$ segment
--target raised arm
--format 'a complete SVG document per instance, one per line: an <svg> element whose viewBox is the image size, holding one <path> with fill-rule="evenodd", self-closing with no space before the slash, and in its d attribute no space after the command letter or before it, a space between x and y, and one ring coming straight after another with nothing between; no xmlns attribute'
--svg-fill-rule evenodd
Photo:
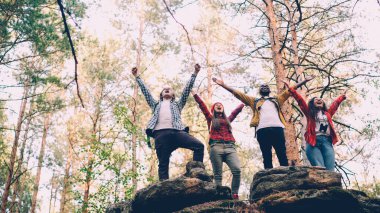
<svg viewBox="0 0 380 213"><path fill-rule="evenodd" d="M212 80L217 84L233 94L236 98L243 102L244 104L249 106L253 106L253 105L255 98L247 95L242 92L241 92L237 90L233 89L224 83L224 81L220 79L213 78Z"/></svg>
<svg viewBox="0 0 380 213"><path fill-rule="evenodd" d="M328 110L328 112L332 117L336 112L337 110L340 105L346 98L346 93L347 89L344 93L345 94L343 94L336 99L331 105Z"/></svg>
<svg viewBox="0 0 380 213"><path fill-rule="evenodd" d="M293 87L289 88L289 90L290 93L294 98L297 102L299 106L302 111L306 116L310 114L309 111L309 110L308 106L306 102L299 93L297 93L295 89Z"/></svg>
<svg viewBox="0 0 380 213"><path fill-rule="evenodd" d="M139 77L137 73L138 71L136 67L135 66L132 70L132 74L136 77L136 80L147 102L152 111L157 103L158 102L154 99L149 90L145 85L141 78Z"/></svg>
<svg viewBox="0 0 380 213"><path fill-rule="evenodd" d="M228 118L231 123L242 110L244 108L244 104L242 102L239 106L232 111Z"/></svg>
<svg viewBox="0 0 380 213"><path fill-rule="evenodd" d="M283 81L285 85L286 85L288 89L286 89L281 93L278 96L278 101L281 106L292 94L290 92L289 85L284 81ZM315 78L315 76L307 76L303 81L299 82L295 85L291 87L294 90L298 89L300 87L305 84L309 81Z"/></svg>
<svg viewBox="0 0 380 213"><path fill-rule="evenodd" d="M198 95L198 94L192 92L193 94L193 96L195 100L198 104L202 112L205 116L207 121L211 121L212 119L212 115L208 109L206 105L203 101Z"/></svg>
<svg viewBox="0 0 380 213"><path fill-rule="evenodd" d="M192 74L190 79L187 83L180 97L178 103L177 101L180 110L182 110L184 107L187 101L187 99L193 87L196 77L200 70L200 65L198 64L195 65L195 70L193 74Z"/></svg>

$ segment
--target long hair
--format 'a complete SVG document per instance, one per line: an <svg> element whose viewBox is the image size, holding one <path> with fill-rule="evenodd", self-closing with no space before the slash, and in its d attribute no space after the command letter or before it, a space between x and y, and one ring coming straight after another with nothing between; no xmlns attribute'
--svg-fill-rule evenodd
<svg viewBox="0 0 380 213"><path fill-rule="evenodd" d="M316 97L313 97L313 98L309 100L308 105L309 110L312 117L315 119L317 118L317 114L319 110L322 110L323 112L327 111L327 108L325 102L323 102L323 106L322 109L317 108L314 104L314 101Z"/></svg>
<svg viewBox="0 0 380 213"><path fill-rule="evenodd" d="M220 122L221 118L222 119L226 120L226 122L228 126L228 129L231 133L231 129L232 129L230 121L228 120L226 115L225 114L224 110L223 109L222 118L218 117L217 116L218 113L215 112L215 109L213 112L213 116L210 127L212 129L219 130L221 125Z"/></svg>

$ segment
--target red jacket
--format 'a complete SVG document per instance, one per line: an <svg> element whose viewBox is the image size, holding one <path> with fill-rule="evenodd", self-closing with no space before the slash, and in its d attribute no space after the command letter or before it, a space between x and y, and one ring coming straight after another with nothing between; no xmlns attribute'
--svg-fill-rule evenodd
<svg viewBox="0 0 380 213"><path fill-rule="evenodd" d="M213 114L209 111L207 107L200 97L198 95L194 95L194 97L204 115L205 115L210 133L210 139L215 140L219 140L235 142L235 140L233 136L231 131L229 129L227 121L225 119L221 119L220 122L220 127L218 130L214 129L210 129L211 122L213 118ZM244 104L240 104L230 115L227 119L231 122L235 119L237 115L241 112L244 106Z"/></svg>
<svg viewBox="0 0 380 213"><path fill-rule="evenodd" d="M305 115L307 119L307 123L305 135L305 139L310 145L315 146L316 144L316 131L315 133L316 125L315 118L311 116L308 105L307 104L300 94L296 92L296 90L292 88L288 89L291 93L291 94L295 99L300 107L300 108ZM332 144L336 144L338 142L338 138L336 133L334 129L334 125L332 120L332 116L334 115L342 101L346 99L346 95L341 95L333 102L329 108L325 113L326 116L328 120L330 129L330 134L332 138Z"/></svg>

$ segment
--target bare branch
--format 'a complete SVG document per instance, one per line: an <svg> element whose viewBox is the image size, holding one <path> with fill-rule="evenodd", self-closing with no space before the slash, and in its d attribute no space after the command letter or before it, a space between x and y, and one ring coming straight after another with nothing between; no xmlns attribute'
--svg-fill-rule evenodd
<svg viewBox="0 0 380 213"><path fill-rule="evenodd" d="M70 33L67 23L64 11L64 8L62 4L61 0L57 0L61 13L64 25L65 31L68 37L72 53L75 62L75 66L74 79L76 83L77 93L77 95L80 100L82 106L84 109L84 104L81 96L80 93L78 79L77 66L78 62L75 51L74 47Z"/></svg>
<svg viewBox="0 0 380 213"><path fill-rule="evenodd" d="M172 12L169 7L165 0L163 0L164 3L167 10L172 17L175 21L177 23L183 28L186 33L187 39L191 49L192 56L194 56L194 51L189 35L189 33L185 26L177 20Z"/></svg>
<svg viewBox="0 0 380 213"><path fill-rule="evenodd" d="M302 20L302 15L301 6L298 0L295 0L297 7L297 8L299 12L299 21L297 22L297 26Z"/></svg>

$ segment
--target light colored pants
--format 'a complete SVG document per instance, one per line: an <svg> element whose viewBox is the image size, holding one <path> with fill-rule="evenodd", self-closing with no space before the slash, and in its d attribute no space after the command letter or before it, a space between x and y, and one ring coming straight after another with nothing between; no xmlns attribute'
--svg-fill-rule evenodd
<svg viewBox="0 0 380 213"><path fill-rule="evenodd" d="M226 143L215 143L211 145L210 154L210 159L212 164L214 176L215 181L216 185L222 185L222 175L223 161L227 164L230 169L233 176L231 186L232 194L238 194L240 183L241 177L240 179L241 169L240 161L239 159L234 144Z"/></svg>
<svg viewBox="0 0 380 213"><path fill-rule="evenodd" d="M319 135L316 139L316 144L314 147L307 143L306 146L306 152L308 159L310 162L312 166L319 166L326 167L327 170L334 171L335 165L335 153L333 148L332 141L330 136Z"/></svg>

